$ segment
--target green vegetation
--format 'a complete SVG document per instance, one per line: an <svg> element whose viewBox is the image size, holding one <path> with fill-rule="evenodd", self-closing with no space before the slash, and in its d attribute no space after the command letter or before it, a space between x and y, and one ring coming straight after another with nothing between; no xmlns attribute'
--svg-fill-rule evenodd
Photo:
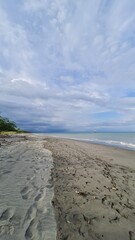
<svg viewBox="0 0 135 240"><path fill-rule="evenodd" d="M0 132L17 132L18 133L25 132L23 131L17 127L15 122L11 121L7 118L3 117L0 115Z"/></svg>

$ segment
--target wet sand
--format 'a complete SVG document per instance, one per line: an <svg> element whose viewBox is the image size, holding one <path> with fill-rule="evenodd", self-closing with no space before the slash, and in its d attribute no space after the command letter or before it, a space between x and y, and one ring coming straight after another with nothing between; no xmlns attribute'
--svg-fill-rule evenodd
<svg viewBox="0 0 135 240"><path fill-rule="evenodd" d="M44 142L43 138L26 134L27 135L14 135L8 136L0 135L0 240L52 240L56 239L56 226L54 213L51 201L53 197L53 188L49 181L51 176L50 175L51 169L53 166L53 162L52 155L50 151L44 148Z"/></svg>
<svg viewBox="0 0 135 240"><path fill-rule="evenodd" d="M52 171L52 179L54 187L54 193L53 206L54 206L57 223L57 240L102 240L100 239L109 240L135 240L135 152L117 148L70 140L51 138L46 138L45 148L49 149L53 155L54 167Z"/></svg>

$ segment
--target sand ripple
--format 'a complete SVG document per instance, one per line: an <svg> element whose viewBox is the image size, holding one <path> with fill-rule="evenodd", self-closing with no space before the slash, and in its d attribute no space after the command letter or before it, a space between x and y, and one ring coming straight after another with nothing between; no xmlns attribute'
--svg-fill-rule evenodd
<svg viewBox="0 0 135 240"><path fill-rule="evenodd" d="M52 206L51 202L53 195L53 190L52 186L48 182L50 178L50 173L52 166L52 159L51 152L43 148L43 141L42 139L26 137L20 136L20 137L1 140L0 153L0 222L0 240L6 240L51 240L55 239L55 220Z"/></svg>

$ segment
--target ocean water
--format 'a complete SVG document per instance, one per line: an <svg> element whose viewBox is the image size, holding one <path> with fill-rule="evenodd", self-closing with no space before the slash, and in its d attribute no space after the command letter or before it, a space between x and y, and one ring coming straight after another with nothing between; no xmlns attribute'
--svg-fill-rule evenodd
<svg viewBox="0 0 135 240"><path fill-rule="evenodd" d="M89 142L90 142L107 145L120 147L123 148L128 149L135 150L135 133L124 133L126 132L120 133L115 133L117 132L109 133L99 133L95 132L97 133L62 133L58 133L44 134L47 135L59 137L78 140Z"/></svg>

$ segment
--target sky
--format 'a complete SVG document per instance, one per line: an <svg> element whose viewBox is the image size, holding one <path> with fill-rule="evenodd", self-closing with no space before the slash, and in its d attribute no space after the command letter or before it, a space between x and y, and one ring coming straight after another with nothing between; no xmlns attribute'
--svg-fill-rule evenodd
<svg viewBox="0 0 135 240"><path fill-rule="evenodd" d="M95 130L100 131L135 131L135 0L58 0L0 0L0 114L7 117L16 122L19 127L34 132L87 132Z"/></svg>

